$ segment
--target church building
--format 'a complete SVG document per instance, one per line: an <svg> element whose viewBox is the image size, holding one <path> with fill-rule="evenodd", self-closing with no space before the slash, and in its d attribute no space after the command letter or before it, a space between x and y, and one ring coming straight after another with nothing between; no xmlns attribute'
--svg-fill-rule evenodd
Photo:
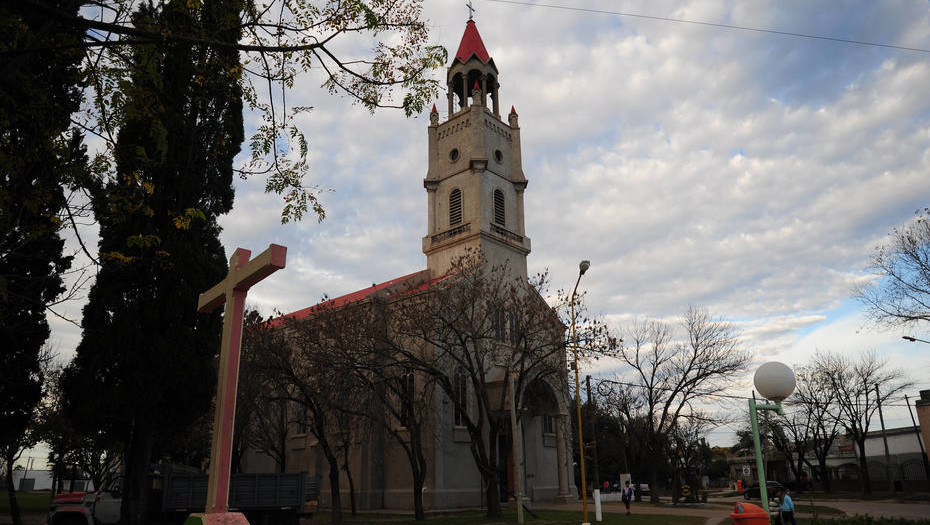
<svg viewBox="0 0 930 525"><path fill-rule="evenodd" d="M480 253L486 264L505 267L518 279L527 282L527 255L532 251L524 220L524 193L528 183L522 168L519 118L512 106L503 118L498 67L485 46L474 21L468 20L460 43L447 71L447 98L448 118L442 121L435 105L430 113L427 137L428 169L423 183L427 194L428 231L422 238L422 250L427 260L426 269L327 301L338 308L396 290L428 287L452 272L456 261L470 253ZM559 347L553 354L555 374L534 381L523 393L519 403L522 453L516 465L512 453L503 490L515 493L515 476L522 475L524 497L532 501L577 501L574 483L570 416L572 406L568 391L564 345L564 327L547 306ZM422 496L426 510L485 506L486 493L470 449L470 439L443 391L434 396L428 443L425 448L428 467ZM411 509L413 504L410 468L397 444L375 430L374 434L352 445L351 472L359 506L363 509ZM307 471L323 480L320 507L328 506L328 467L312 434L301 424L288 432L286 471ZM505 371L489 371L488 388L505 388ZM287 315L295 320L314 315L316 306ZM513 440L508 437L499 448L499 454L509 454ZM494 409L509 412L510 402ZM348 497L342 496L342 506L348 505ZM342 492L347 491L347 484L340 482Z"/></svg>

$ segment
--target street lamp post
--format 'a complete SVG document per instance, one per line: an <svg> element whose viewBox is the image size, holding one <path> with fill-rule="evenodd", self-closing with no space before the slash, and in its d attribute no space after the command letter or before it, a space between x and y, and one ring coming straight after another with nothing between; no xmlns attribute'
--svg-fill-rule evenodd
<svg viewBox="0 0 930 525"><path fill-rule="evenodd" d="M763 508L767 514L770 512L763 460L759 432L757 411L764 410L772 410L782 415L781 401L788 397L793 391L796 385L794 373L787 365L779 362L768 362L761 365L757 370L754 376L754 384L757 391L765 398L774 402L774 404L757 404L754 396L748 400L759 482L760 497Z"/></svg>
<svg viewBox="0 0 930 525"><path fill-rule="evenodd" d="M580 387L580 382L578 362L578 343L576 330L575 305L575 299L579 283L581 278L590 266L590 260L582 260L579 265L579 274L571 296L570 302L571 306L572 333L576 392L576 402L578 431L580 471L582 488L581 498L583 504L584 524L589 525L586 495L585 469L583 436L581 412Z"/></svg>
<svg viewBox="0 0 930 525"><path fill-rule="evenodd" d="M910 342L921 342L925 343L930 344L930 341L925 340L913 337L914 336L910 336L904 335L906 336L902 336L902 338Z"/></svg>

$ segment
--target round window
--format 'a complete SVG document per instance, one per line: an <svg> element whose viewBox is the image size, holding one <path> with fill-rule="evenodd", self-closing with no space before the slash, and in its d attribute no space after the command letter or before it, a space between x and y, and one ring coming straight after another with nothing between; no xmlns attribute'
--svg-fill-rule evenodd
<svg viewBox="0 0 930 525"><path fill-rule="evenodd" d="M459 157L459 150L455 148L449 152L449 157L452 162L456 162Z"/></svg>
<svg viewBox="0 0 930 525"><path fill-rule="evenodd" d="M498 163L501 163L503 160L503 155L501 151L499 150L495 150L494 155L495 158Z"/></svg>

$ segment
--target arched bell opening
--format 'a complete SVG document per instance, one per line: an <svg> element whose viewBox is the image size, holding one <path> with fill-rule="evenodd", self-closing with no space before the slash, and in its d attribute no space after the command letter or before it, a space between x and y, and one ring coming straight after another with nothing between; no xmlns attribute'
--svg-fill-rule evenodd
<svg viewBox="0 0 930 525"><path fill-rule="evenodd" d="M487 91L484 85L485 77L480 70L473 69L468 72L466 87L467 87L468 101L468 106L479 105L485 105L484 93ZM476 93L479 98L475 98Z"/></svg>
<svg viewBox="0 0 930 525"><path fill-rule="evenodd" d="M486 77L486 87L483 91L490 97L492 104L492 110L495 115L500 116L498 95L499 85L496 78L493 74L488 74Z"/></svg>
<svg viewBox="0 0 930 525"><path fill-rule="evenodd" d="M467 101L464 76L459 72L452 75L448 83L449 114L451 115L464 107Z"/></svg>

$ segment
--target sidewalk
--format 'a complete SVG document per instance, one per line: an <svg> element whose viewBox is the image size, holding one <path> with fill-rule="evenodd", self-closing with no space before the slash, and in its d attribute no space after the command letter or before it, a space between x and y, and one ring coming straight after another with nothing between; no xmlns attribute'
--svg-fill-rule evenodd
<svg viewBox="0 0 930 525"><path fill-rule="evenodd" d="M690 504L672 505L670 500L665 500L657 506L646 501L631 504L631 514L698 516L707 518L705 523L709 525L733 524L729 515L733 510L733 503L723 502L694 505ZM583 512L582 505L580 501L566 504L544 503L534 503L533 508L555 510ZM602 512L606 514L622 514L626 512L624 505L620 502L602 502ZM595 524L595 510L593 502L589 500L588 505L589 520Z"/></svg>

